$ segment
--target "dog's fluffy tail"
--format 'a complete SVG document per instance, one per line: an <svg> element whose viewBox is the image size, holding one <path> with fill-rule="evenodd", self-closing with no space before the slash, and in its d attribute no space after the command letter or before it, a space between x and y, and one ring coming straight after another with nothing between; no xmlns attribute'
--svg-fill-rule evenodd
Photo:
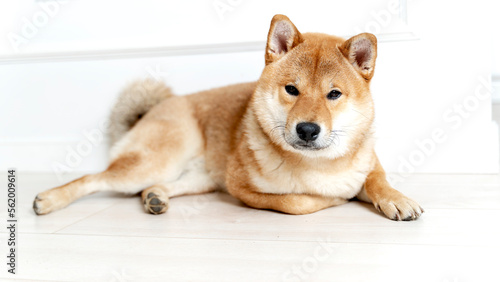
<svg viewBox="0 0 500 282"><path fill-rule="evenodd" d="M170 88L163 83L150 79L145 80L138 80L128 85L119 95L111 112L109 123L109 134L111 146L119 140L153 107L165 99L173 96Z"/></svg>

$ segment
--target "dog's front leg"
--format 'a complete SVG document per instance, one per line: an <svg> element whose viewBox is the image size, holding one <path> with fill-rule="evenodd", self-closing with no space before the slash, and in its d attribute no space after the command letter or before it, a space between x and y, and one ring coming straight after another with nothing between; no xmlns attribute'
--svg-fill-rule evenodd
<svg viewBox="0 0 500 282"><path fill-rule="evenodd" d="M403 220L405 221L417 219L424 211L417 202L407 197L400 192L392 188L388 181L387 181L385 172L380 163L376 155L375 156L375 165L373 170L368 175L361 192L357 196L357 198L364 201L373 203L376 209L385 214L389 218L393 220Z"/></svg>
<svg viewBox="0 0 500 282"><path fill-rule="evenodd" d="M228 191L234 196L244 202L248 206L259 209L267 209L279 211L285 213L297 215L312 213L326 208L346 203L348 201L341 198L318 196L320 195L300 194L280 194L260 193L250 183L241 183L242 185L235 186L230 184L228 187Z"/></svg>
<svg viewBox="0 0 500 282"><path fill-rule="evenodd" d="M300 194L274 194L253 192L243 195L240 194L240 199L249 206L260 209L269 209L279 211L285 213L297 215L313 213L320 210L330 207L343 204L347 202L347 200L339 198L325 197L316 195Z"/></svg>

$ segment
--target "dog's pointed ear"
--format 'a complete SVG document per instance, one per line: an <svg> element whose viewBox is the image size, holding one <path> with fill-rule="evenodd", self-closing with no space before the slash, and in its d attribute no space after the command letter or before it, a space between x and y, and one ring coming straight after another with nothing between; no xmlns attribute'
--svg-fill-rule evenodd
<svg viewBox="0 0 500 282"><path fill-rule="evenodd" d="M293 48L302 42L303 40L302 36L295 26L290 20L287 16L278 14L273 17L268 35L265 58L266 64L267 65L275 61L280 58Z"/></svg>
<svg viewBox="0 0 500 282"><path fill-rule="evenodd" d="M373 34L367 33L362 33L351 38L344 42L342 46L340 46L340 50L343 54L359 73L368 81L372 78L374 73L375 63L377 55L377 38Z"/></svg>

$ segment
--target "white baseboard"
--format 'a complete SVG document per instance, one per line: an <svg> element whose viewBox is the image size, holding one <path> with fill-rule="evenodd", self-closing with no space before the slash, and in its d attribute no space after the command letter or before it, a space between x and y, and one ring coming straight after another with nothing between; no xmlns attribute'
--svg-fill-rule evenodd
<svg viewBox="0 0 500 282"><path fill-rule="evenodd" d="M166 57L173 56L182 56L206 54L221 54L245 52L259 51L264 52L266 41L256 41L254 42L245 42L201 45L152 47L148 48L112 49L106 49L83 51L53 52L49 53L30 53L4 56L0 56L0 64L11 64L34 63L50 62L73 61L100 60L131 58ZM417 40L420 38L409 30L398 32L377 34L378 43L389 42L397 42ZM350 35L343 37L348 38Z"/></svg>

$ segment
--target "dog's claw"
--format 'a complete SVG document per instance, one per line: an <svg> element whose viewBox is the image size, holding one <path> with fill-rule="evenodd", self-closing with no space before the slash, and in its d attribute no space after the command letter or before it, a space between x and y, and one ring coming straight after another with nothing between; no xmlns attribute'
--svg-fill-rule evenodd
<svg viewBox="0 0 500 282"><path fill-rule="evenodd" d="M403 221L411 221L415 219L415 217L416 216L413 215L409 216L403 219Z"/></svg>
<svg viewBox="0 0 500 282"><path fill-rule="evenodd" d="M410 221L418 219L424 211L416 202L404 196L392 199L383 199L378 201L374 203L374 207L380 212L384 214L389 218L396 221Z"/></svg>

